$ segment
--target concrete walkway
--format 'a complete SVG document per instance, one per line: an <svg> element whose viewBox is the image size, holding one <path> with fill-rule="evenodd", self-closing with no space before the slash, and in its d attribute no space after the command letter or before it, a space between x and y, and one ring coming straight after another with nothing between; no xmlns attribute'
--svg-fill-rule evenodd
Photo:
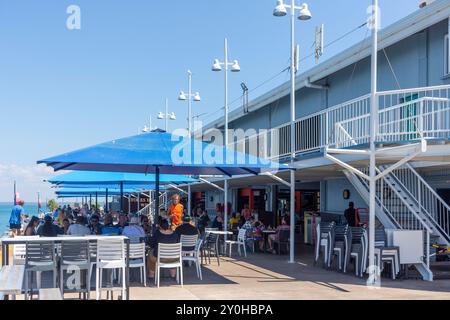
<svg viewBox="0 0 450 320"><path fill-rule="evenodd" d="M148 288L136 287L131 288L131 299L196 299L229 300L254 299L260 300L283 299L423 299L450 299L450 280L440 280L432 282L427 282L420 280L399 280L393 281L383 277L381 288L368 288L365 284L365 279L357 278L350 272L346 274L325 270L318 266L313 266L312 255L310 252L299 255L296 264L288 264L288 256L278 256L267 254L251 254L246 258L222 258L219 267L216 260L212 260L210 265L206 265L203 269L203 282L197 279L194 268L185 268L185 284L183 289L172 280L163 278L159 289L152 284Z"/></svg>

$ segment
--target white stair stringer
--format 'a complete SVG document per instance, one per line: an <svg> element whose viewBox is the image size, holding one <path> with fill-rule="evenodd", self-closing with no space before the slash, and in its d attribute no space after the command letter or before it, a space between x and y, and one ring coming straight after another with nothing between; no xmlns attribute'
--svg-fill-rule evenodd
<svg viewBox="0 0 450 320"><path fill-rule="evenodd" d="M425 221L421 219L411 211L411 208L400 199L398 194L393 189L394 193L388 196L383 193L387 185L389 189L393 188L385 182L383 178L377 182L376 205L376 216L386 229L407 230L422 230L431 229L425 225ZM366 203L369 204L369 190L368 183L364 180L348 170L344 170L344 173ZM433 273L429 267L425 262L414 264L414 265L417 270L425 281L433 281ZM388 198L392 198L390 203L386 203ZM426 257L426 249L423 256ZM360 171L366 171L364 169Z"/></svg>
<svg viewBox="0 0 450 320"><path fill-rule="evenodd" d="M407 205L422 218L432 231L434 236L438 238L439 244L444 244L450 247L449 222L450 207L445 202L426 182L415 170L409 163L387 175L385 181L396 193L400 195L405 204ZM380 169L385 169L381 165ZM441 211L438 215L436 211Z"/></svg>

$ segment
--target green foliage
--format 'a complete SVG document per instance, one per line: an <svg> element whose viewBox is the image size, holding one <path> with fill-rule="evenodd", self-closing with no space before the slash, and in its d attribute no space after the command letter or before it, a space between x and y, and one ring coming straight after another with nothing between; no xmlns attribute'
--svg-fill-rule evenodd
<svg viewBox="0 0 450 320"><path fill-rule="evenodd" d="M59 206L58 202L54 199L50 199L52 200L49 200L47 204L47 208L53 211L57 209Z"/></svg>

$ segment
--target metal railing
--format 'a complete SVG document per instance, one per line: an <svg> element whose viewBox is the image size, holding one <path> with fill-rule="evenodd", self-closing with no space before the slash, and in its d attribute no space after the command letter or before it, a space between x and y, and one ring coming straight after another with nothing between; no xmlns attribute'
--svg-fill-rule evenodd
<svg viewBox="0 0 450 320"><path fill-rule="evenodd" d="M420 139L450 139L450 85L445 86L429 87L382 92L378 93L379 112L377 141L383 143L402 143L414 141ZM370 116L370 95L366 95L296 120L295 125L295 150L297 154L319 151L325 147L342 148L369 143L371 121ZM290 123L286 123L277 127L269 129L265 132L249 136L230 145L239 151L270 159L281 159L290 156L291 150L290 133Z"/></svg>
<svg viewBox="0 0 450 320"><path fill-rule="evenodd" d="M390 175L394 177L398 185L403 188L409 198L419 210L420 214L424 215L426 219L447 242L450 242L450 207L428 184L410 164L406 164L398 169L393 171Z"/></svg>

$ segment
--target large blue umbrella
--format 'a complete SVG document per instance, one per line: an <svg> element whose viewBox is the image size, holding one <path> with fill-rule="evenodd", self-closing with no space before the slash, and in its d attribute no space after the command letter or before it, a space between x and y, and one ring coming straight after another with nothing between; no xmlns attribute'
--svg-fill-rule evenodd
<svg viewBox="0 0 450 320"><path fill-rule="evenodd" d="M46 181L61 187L82 186L114 186L122 185L125 187L133 186L131 188L140 186L149 188L147 187L155 182L156 178L154 174L129 173L117 172L107 172L85 171L75 171L52 177ZM160 183L181 184L185 184L199 181L187 176L171 174L162 174L160 177Z"/></svg>
<svg viewBox="0 0 450 320"><path fill-rule="evenodd" d="M158 194L160 181L160 174L217 175L224 175L228 176L248 174L258 174L266 170L271 171L283 169L288 169L288 167L265 159L227 149L221 146L163 132L152 132L144 134L119 139L38 161L38 164L45 163L57 170L72 170L122 172L155 174L156 194ZM155 198L156 213L159 207L159 197Z"/></svg>
<svg viewBox="0 0 450 320"><path fill-rule="evenodd" d="M91 188L93 187L113 189L118 187L121 189L120 198L120 205L123 209L123 188L140 188L155 189L155 174L130 173L116 172L79 171L74 171L54 177L47 181L59 187L76 188ZM185 184L199 181L184 175L166 174L162 174L160 177L160 182L164 184ZM94 194L98 197L98 192Z"/></svg>

